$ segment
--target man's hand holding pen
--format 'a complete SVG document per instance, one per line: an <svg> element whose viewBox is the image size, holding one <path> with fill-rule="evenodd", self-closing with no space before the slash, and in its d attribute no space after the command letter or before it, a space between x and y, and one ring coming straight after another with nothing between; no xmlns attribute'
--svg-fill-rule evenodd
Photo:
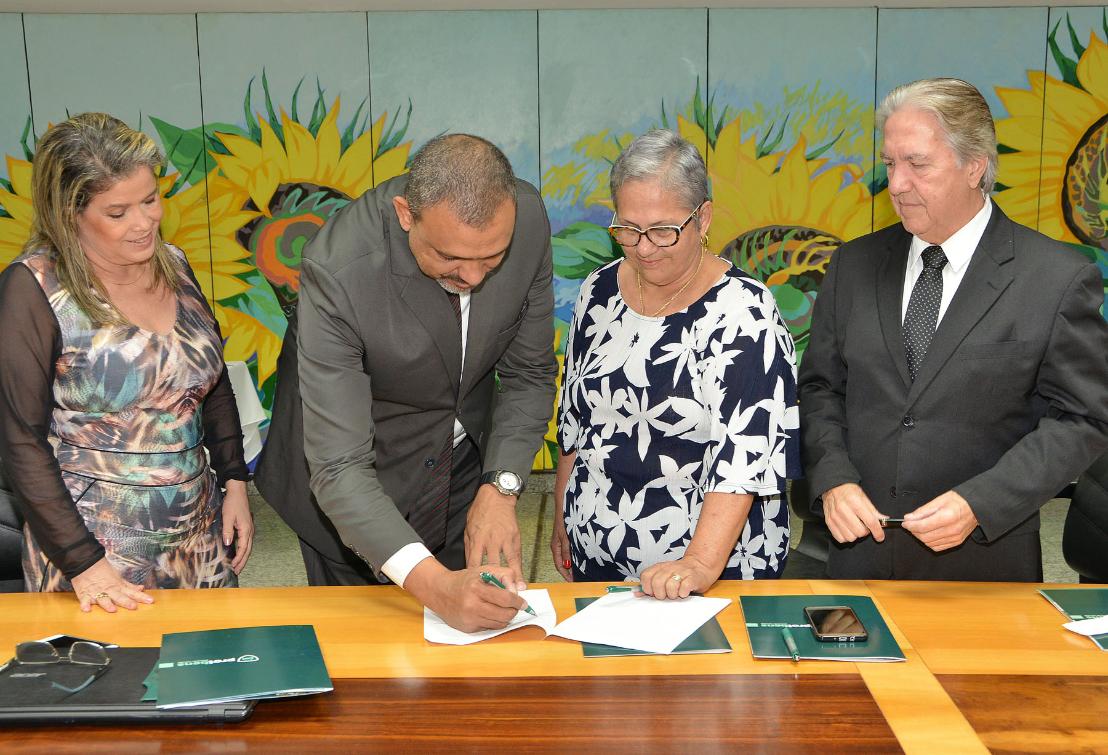
<svg viewBox="0 0 1108 755"><path fill-rule="evenodd" d="M488 565L451 572L433 558L426 558L413 569L405 582L404 587L451 626L467 633L485 629L498 629L507 625L518 611L526 609L526 601L516 593L525 586L514 581L512 568ZM482 573L487 573L503 584L503 589L482 579Z"/></svg>

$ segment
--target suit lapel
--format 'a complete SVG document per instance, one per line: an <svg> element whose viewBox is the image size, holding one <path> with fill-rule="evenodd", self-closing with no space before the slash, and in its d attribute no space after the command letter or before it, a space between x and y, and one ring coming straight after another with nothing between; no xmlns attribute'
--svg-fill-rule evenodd
<svg viewBox="0 0 1108 755"><path fill-rule="evenodd" d="M912 404L944 366L967 335L992 306L1013 280L1013 270L1008 264L1014 257L1012 224L994 203L990 221L972 257L967 270L937 329L909 393L908 402Z"/></svg>
<svg viewBox="0 0 1108 755"><path fill-rule="evenodd" d="M455 324L455 315L445 292L439 284L422 273L407 243L407 235L393 216L389 223L388 237L391 274L396 277L404 303L434 341L457 397L462 363L460 334Z"/></svg>
<svg viewBox="0 0 1108 755"><path fill-rule="evenodd" d="M911 237L906 231L894 236L890 241L878 274L877 288L879 323L891 358L905 386L911 385L902 330L902 300L905 274Z"/></svg>

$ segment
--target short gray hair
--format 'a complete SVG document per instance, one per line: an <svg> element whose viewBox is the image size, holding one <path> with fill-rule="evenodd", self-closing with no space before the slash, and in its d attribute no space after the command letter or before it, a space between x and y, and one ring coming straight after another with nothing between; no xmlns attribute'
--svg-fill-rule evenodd
<svg viewBox="0 0 1108 755"><path fill-rule="evenodd" d="M986 167L978 187L986 193L991 192L995 186L998 170L997 139L992 115L986 100L977 88L963 80L951 78L936 78L919 80L897 87L888 94L876 112L877 129L883 131L888 118L899 109L912 108L934 115L939 123L949 144L961 162L982 157L986 158Z"/></svg>
<svg viewBox="0 0 1108 755"><path fill-rule="evenodd" d="M461 221L470 227L483 228L504 201L516 202L515 178L510 163L500 149L483 138L467 134L449 134L436 137L424 144L413 157L404 194L413 217L418 219L423 211L443 201L447 202Z"/></svg>
<svg viewBox="0 0 1108 755"><path fill-rule="evenodd" d="M675 193L681 202L691 210L697 207L709 198L709 183L705 162L695 146L673 131L661 129L654 129L634 139L617 158L611 170L609 183L612 200L615 205L618 190L627 182L642 180L659 180L666 189Z"/></svg>

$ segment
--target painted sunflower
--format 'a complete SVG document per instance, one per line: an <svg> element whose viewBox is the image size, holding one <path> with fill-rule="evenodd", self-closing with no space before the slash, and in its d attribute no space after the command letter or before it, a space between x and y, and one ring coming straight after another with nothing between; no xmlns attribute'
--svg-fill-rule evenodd
<svg viewBox="0 0 1108 755"><path fill-rule="evenodd" d="M341 101L337 98L314 133L281 110L280 135L266 119L257 118L260 137L257 141L239 134L216 133L227 154L212 151L221 178L209 190L212 215L212 246L238 247L251 256L284 305L294 301L299 284L299 261L304 245L330 217L356 197L385 180L405 172L410 142L380 150L386 119L385 114L344 149L337 121Z"/></svg>
<svg viewBox="0 0 1108 755"><path fill-rule="evenodd" d="M1002 88L996 90L1010 116L997 122L998 141L1006 148L999 157L999 178L1004 187L993 198L1011 218L1058 240L1108 250L1108 46L1092 33L1089 46L1081 51L1068 82L1037 71L1028 71L1029 90Z"/></svg>
<svg viewBox="0 0 1108 755"><path fill-rule="evenodd" d="M6 185L0 186L0 232L0 270L4 269L10 262L22 253L23 247L30 235L33 211L31 195L31 178L32 166L30 161L7 156L8 179Z"/></svg>
<svg viewBox="0 0 1108 755"><path fill-rule="evenodd" d="M679 130L686 139L704 150L713 189L713 220L709 236L709 248L761 280L771 289L801 353L806 347L812 307L832 253L843 243L871 231L872 198L857 167L848 165L828 165L827 159L806 157L806 141L801 137L785 154L771 153L760 155L754 135L743 141L738 119L727 124L717 134L713 148L698 125L679 118Z"/></svg>

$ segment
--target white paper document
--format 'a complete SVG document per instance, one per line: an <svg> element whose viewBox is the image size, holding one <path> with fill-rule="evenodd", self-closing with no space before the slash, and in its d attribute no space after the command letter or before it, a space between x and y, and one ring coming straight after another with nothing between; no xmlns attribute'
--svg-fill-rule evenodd
<svg viewBox="0 0 1108 755"><path fill-rule="evenodd" d="M618 592L604 595L548 632L568 639L663 654L671 654L678 645L729 604L731 599L694 596L678 600L661 600L628 592Z"/></svg>
<svg viewBox="0 0 1108 755"><path fill-rule="evenodd" d="M505 628L493 630L483 630L471 633L465 633L450 626L431 610L425 607L424 614L424 638L430 642L454 645L467 645L491 638L522 627L534 625L541 627L548 635L557 623L557 617L547 589L543 589L522 590L519 594L538 615L533 616L521 609Z"/></svg>
<svg viewBox="0 0 1108 755"><path fill-rule="evenodd" d="M1101 617L1070 622L1063 624L1063 627L1072 632L1089 637L1099 635L1108 634L1108 615Z"/></svg>

